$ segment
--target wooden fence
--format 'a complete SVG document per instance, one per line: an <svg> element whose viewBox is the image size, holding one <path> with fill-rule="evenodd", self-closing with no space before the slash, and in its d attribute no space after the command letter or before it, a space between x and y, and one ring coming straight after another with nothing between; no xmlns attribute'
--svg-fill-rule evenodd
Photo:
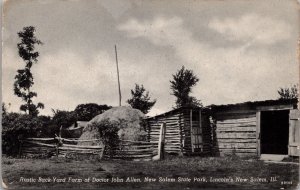
<svg viewBox="0 0 300 190"><path fill-rule="evenodd" d="M165 124L162 124L161 127L160 137L158 142L136 141L121 140L118 146L108 151L102 144L100 139L87 139L85 140L61 138L62 137L48 138L28 138L21 141L20 145L19 156L34 157L49 157L53 156L62 157L67 157L72 154L81 155L98 155L100 159L104 158L123 159L132 159L151 160L155 155L157 159L163 159L164 155L164 146ZM99 145L88 146L86 145L77 145L82 142L93 142L93 144L101 144Z"/></svg>

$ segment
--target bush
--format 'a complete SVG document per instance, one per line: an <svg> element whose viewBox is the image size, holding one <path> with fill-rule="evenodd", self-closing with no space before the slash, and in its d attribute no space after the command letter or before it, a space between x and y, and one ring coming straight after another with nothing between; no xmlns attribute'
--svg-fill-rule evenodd
<svg viewBox="0 0 300 190"><path fill-rule="evenodd" d="M30 137L37 137L41 130L44 124L44 121L39 117L37 117L25 114L12 113L8 113L3 116L2 121L2 149L4 154L11 155L13 156L18 154L20 144L19 139L22 139Z"/></svg>
<svg viewBox="0 0 300 190"><path fill-rule="evenodd" d="M115 151L116 149L119 145L120 140L119 139L118 132L119 130L116 122L112 122L108 120L103 120L99 122L93 122L91 125L92 128L97 128L99 132L100 137L105 147L105 154L109 155L111 158L116 153Z"/></svg>

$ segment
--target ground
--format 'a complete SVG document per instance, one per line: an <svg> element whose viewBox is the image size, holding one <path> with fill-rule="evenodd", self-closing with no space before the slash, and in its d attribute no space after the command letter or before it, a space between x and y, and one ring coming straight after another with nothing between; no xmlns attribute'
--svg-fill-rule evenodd
<svg viewBox="0 0 300 190"><path fill-rule="evenodd" d="M40 159L17 159L4 157L2 160L2 171L3 180L10 189L42 189L46 188L61 189L75 188L90 189L106 189L110 188L119 189L129 189L133 188L140 189L168 189L172 188L181 189L213 188L258 189L297 189L299 174L299 164L284 164L266 163L262 161L254 159L247 160L234 157L219 158L213 157L169 157L162 161L137 161L115 160L77 160L62 158ZM147 178L157 179L155 182L143 182ZM112 177L116 181L123 179L123 182L112 182ZM190 182L187 181L179 182L178 179L191 180ZM100 180L107 180L110 182L100 182ZM89 182L83 181L89 178ZM241 182L241 178L247 181ZM36 182L25 182L31 180ZM62 179L59 183L57 179ZM225 183L224 180L230 180ZM174 178L175 182L171 182ZM251 179L256 181L251 182ZM50 182L45 181L50 180Z"/></svg>

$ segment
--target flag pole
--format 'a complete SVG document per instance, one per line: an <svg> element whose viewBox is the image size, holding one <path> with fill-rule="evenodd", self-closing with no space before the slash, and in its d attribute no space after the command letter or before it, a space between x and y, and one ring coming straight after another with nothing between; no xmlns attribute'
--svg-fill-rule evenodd
<svg viewBox="0 0 300 190"><path fill-rule="evenodd" d="M121 106L121 92L120 85L119 72L118 63L117 52L117 48L115 44L115 55L116 59L117 73L118 82L119 96L119 106Z"/></svg>

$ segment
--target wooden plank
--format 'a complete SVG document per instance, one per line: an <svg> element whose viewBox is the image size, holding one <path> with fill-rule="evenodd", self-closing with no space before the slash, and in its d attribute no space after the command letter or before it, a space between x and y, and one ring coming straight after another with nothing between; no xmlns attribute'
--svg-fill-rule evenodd
<svg viewBox="0 0 300 190"><path fill-rule="evenodd" d="M291 156L300 156L300 122L299 117L300 119L300 114L299 110L290 110L289 117L289 139L288 154Z"/></svg>
<svg viewBox="0 0 300 190"><path fill-rule="evenodd" d="M31 143L32 144L44 146L51 147L56 147L56 145L54 145L43 143L31 141L24 140L24 142Z"/></svg>
<svg viewBox="0 0 300 190"><path fill-rule="evenodd" d="M220 139L239 139L254 138L255 140L256 136L256 133L250 132L252 133L217 133L217 138Z"/></svg>
<svg viewBox="0 0 300 190"><path fill-rule="evenodd" d="M143 150L114 150L118 153L132 153L139 154L147 152L154 152L152 151L154 150L150 149L145 150L147 149Z"/></svg>
<svg viewBox="0 0 300 190"><path fill-rule="evenodd" d="M77 145L71 145L63 144L62 148L63 147L78 148L94 149L101 149L104 147L102 146L91 146Z"/></svg>
<svg viewBox="0 0 300 190"><path fill-rule="evenodd" d="M94 150L94 149L80 148L75 148L71 147L73 148L67 147L60 147L57 149L62 150L70 150L75 151L88 150ZM100 150L101 150L101 148L97 149Z"/></svg>
<svg viewBox="0 0 300 190"><path fill-rule="evenodd" d="M300 146L296 147L298 146L295 147L291 146L289 146L289 155L292 156L300 156Z"/></svg>
<svg viewBox="0 0 300 190"><path fill-rule="evenodd" d="M77 140L73 140L64 138L60 138L64 141L69 142L90 142L97 141L101 141L101 139L87 139Z"/></svg>
<svg viewBox="0 0 300 190"><path fill-rule="evenodd" d="M238 149L251 148L256 149L256 145L257 147L256 143L219 143L219 148L225 148L234 149L232 148Z"/></svg>
<svg viewBox="0 0 300 190"><path fill-rule="evenodd" d="M293 105L274 105L270 106L259 106L255 108L258 110L262 111L266 111L281 110L288 110L293 109Z"/></svg>
<svg viewBox="0 0 300 190"><path fill-rule="evenodd" d="M220 152L225 152L230 153L234 152L239 153L243 152L244 153L252 153L256 154L257 150L256 152L256 149L231 149L223 148L225 149L221 148L220 147Z"/></svg>
<svg viewBox="0 0 300 190"><path fill-rule="evenodd" d="M152 142L144 141L137 141L123 140L119 141L122 142L126 142L134 144L145 144L143 145L150 144L154 144Z"/></svg>
<svg viewBox="0 0 300 190"><path fill-rule="evenodd" d="M241 157L251 157L256 156L256 153L241 152L239 153L235 153L236 156ZM223 156L221 157L225 156L232 155L232 153L222 152L220 152L220 156Z"/></svg>
<svg viewBox="0 0 300 190"><path fill-rule="evenodd" d="M214 118L217 120L235 119L250 118L255 117L256 111L257 110L254 110L250 112L249 111L243 112L245 113L235 112L230 112L218 113L214 115Z"/></svg>
<svg viewBox="0 0 300 190"><path fill-rule="evenodd" d="M246 122L242 123L218 123L217 121L216 126L217 124L217 128L228 127L243 127L256 126L256 122L250 122L244 123Z"/></svg>
<svg viewBox="0 0 300 190"><path fill-rule="evenodd" d="M136 148L141 149L145 148L149 148L156 147L158 143L159 142L156 143L155 141L155 145L153 142L153 145L129 145L131 144L127 145L121 144L120 147L128 147L133 149Z"/></svg>
<svg viewBox="0 0 300 190"><path fill-rule="evenodd" d="M296 120L300 119L300 114L299 110L290 110L290 112L289 116L290 120Z"/></svg>
<svg viewBox="0 0 300 190"><path fill-rule="evenodd" d="M54 138L27 138L24 140L35 141L52 141L56 139Z"/></svg>
<svg viewBox="0 0 300 190"><path fill-rule="evenodd" d="M255 143L258 141L255 139L217 139L218 143Z"/></svg>
<svg viewBox="0 0 300 190"><path fill-rule="evenodd" d="M241 123L245 124L250 123L255 123L256 121L256 117L252 117L250 118L234 119L221 120L217 120L217 124L243 124Z"/></svg>
<svg viewBox="0 0 300 190"><path fill-rule="evenodd" d="M260 158L261 152L261 138L260 140L261 134L261 112L259 111L257 111L256 116L256 133L257 149L256 147L257 151L257 156L259 156Z"/></svg>
<svg viewBox="0 0 300 190"><path fill-rule="evenodd" d="M254 124L253 126L241 127L230 127L232 126L226 127L217 127L216 131L221 132L231 132L229 131L234 132L234 131L247 132L256 132L256 127Z"/></svg>

